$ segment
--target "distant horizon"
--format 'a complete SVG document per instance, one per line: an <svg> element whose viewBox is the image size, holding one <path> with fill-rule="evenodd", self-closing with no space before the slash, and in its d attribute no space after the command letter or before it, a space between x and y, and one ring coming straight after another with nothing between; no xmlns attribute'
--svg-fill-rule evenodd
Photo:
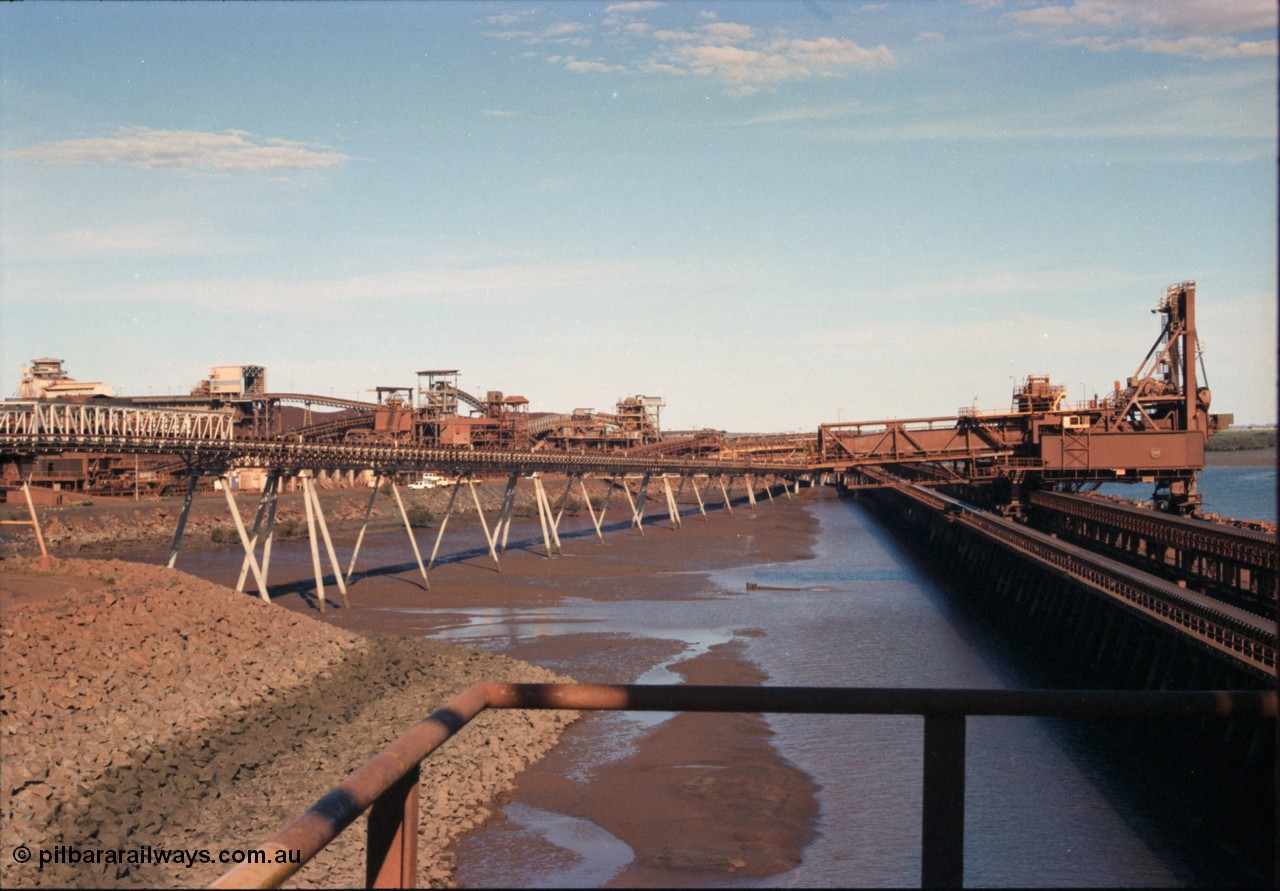
<svg viewBox="0 0 1280 891"><path fill-rule="evenodd" d="M1160 328L1152 312L1169 284L1197 280L1199 330L1213 407L1248 424L1276 424L1277 330L1277 8L1270 0L1151 2L1120 0L973 0L969 2L551 2L328 3L0 3L0 394L15 392L19 366L35 356L63 356L70 375L134 394L184 392L216 365L261 364L278 389L351 395L379 385L413 385L418 368L460 368L462 389L523 394L534 412L610 406L626 394L662 395L671 427L797 432L848 419L954 416L960 406L1001 406L1026 375L1047 374L1078 401L1132 375Z"/></svg>

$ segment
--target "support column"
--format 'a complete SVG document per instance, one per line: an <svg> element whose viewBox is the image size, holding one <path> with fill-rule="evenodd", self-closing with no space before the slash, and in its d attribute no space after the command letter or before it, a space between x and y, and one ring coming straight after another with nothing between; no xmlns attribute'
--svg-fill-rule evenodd
<svg viewBox="0 0 1280 891"><path fill-rule="evenodd" d="M922 837L922 887L959 887L963 886L965 755L965 716L961 714L926 714L925 719L923 816Z"/></svg>
<svg viewBox="0 0 1280 891"><path fill-rule="evenodd" d="M304 480L303 485L304 506L308 529L308 534L319 610L322 615L326 613L326 601L324 589L323 576L317 541L315 520L311 501L307 494Z"/></svg>
<svg viewBox="0 0 1280 891"><path fill-rule="evenodd" d="M27 479L23 480L23 491L29 514L29 520L25 521L15 520L0 521L5 525L30 525L34 532L40 551L39 566L46 570L52 568L52 559L47 550L39 520L30 492L30 474Z"/></svg>
<svg viewBox="0 0 1280 891"><path fill-rule="evenodd" d="M633 499L625 477L623 479L623 489L627 497L632 513L632 525L640 530L640 534L644 535L643 519L647 489L650 473L645 473L642 478L638 499L639 505L637 509L637 500Z"/></svg>
<svg viewBox="0 0 1280 891"><path fill-rule="evenodd" d="M501 524L501 513L498 520L499 525L495 527L493 535L490 535L488 524L474 485L474 480L468 479L468 483L489 549L490 556L497 566L498 572L502 571L496 548L496 542Z"/></svg>
<svg viewBox="0 0 1280 891"><path fill-rule="evenodd" d="M231 490L231 481L229 475L222 475L221 480L223 489L231 515L259 591L260 597L265 601L270 602L266 584L257 561L253 546L250 541Z"/></svg>
<svg viewBox="0 0 1280 891"><path fill-rule="evenodd" d="M556 532L552 515L552 510L540 475L534 475L533 479L535 492L535 498L539 513L539 519L547 557L553 559L560 546L558 536Z"/></svg>
<svg viewBox="0 0 1280 891"><path fill-rule="evenodd" d="M585 484L585 480L580 479L581 490L598 538L603 543L602 525L604 518L604 505L598 518L591 503L590 496Z"/></svg>
<svg viewBox="0 0 1280 891"><path fill-rule="evenodd" d="M691 477L692 486L696 496L701 516L706 522L707 516L705 506L698 484L696 477ZM708 477L708 485L710 481Z"/></svg>
<svg viewBox="0 0 1280 891"><path fill-rule="evenodd" d="M663 474L662 478L669 515L673 530L680 528L681 523L677 504L669 483L669 479L667 475Z"/></svg>
<svg viewBox="0 0 1280 891"><path fill-rule="evenodd" d="M306 477L304 481L304 489L312 500L316 517L340 594L345 609L349 607L345 582L327 526L326 520L315 488L314 477Z"/></svg>
<svg viewBox="0 0 1280 891"><path fill-rule="evenodd" d="M498 522L494 530L494 538L498 545L498 553L505 553L509 537L510 528L514 510L514 501L516 488L520 474L516 472L511 472L508 478L500 508ZM499 542L499 532L501 537Z"/></svg>
<svg viewBox="0 0 1280 891"><path fill-rule="evenodd" d="M265 482L256 513L250 538L250 548L256 554L259 538L263 528L263 521L269 504L271 500L272 487L275 479L275 471L270 471ZM247 554L242 564L235 591L243 593L249 569L249 559ZM269 595L265 591L259 590L264 600L270 601ZM267 574L264 567L262 574L265 582Z"/></svg>
<svg viewBox="0 0 1280 891"><path fill-rule="evenodd" d="M463 477L461 473L453 484L452 490L433 548L427 567L429 569L433 568L444 533L453 510L457 494L463 483Z"/></svg>
<svg viewBox="0 0 1280 891"><path fill-rule="evenodd" d="M427 590L429 591L430 587L426 568L423 563L418 545L402 501L394 475L389 476L393 495L401 515L419 568Z"/></svg>
<svg viewBox="0 0 1280 891"><path fill-rule="evenodd" d="M744 482L746 486L748 501L751 509L754 513L756 509L756 500L754 490L754 480L751 474L744 474Z"/></svg>
<svg viewBox="0 0 1280 891"><path fill-rule="evenodd" d="M727 489L723 475L718 478L724 499L724 507L731 515L733 510L731 504L728 488ZM733 478L731 474L729 484L731 486Z"/></svg>
<svg viewBox="0 0 1280 891"><path fill-rule="evenodd" d="M174 568L181 541L183 536L199 475L192 471L189 475L187 490L184 497L183 507L181 511L167 564L167 568Z"/></svg>
<svg viewBox="0 0 1280 891"><path fill-rule="evenodd" d="M349 565L346 578L347 585L351 584L357 557L363 541L374 504L382 474L378 471L375 475L374 483L367 503L366 510Z"/></svg>

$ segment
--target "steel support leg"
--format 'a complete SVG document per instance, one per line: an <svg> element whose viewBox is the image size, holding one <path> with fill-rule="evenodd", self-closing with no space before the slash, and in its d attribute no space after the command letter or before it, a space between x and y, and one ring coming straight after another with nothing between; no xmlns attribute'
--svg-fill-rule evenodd
<svg viewBox="0 0 1280 891"><path fill-rule="evenodd" d="M405 509L394 477L390 477L393 495L403 520L414 555L426 588L429 592L430 586L427 571L423 563L417 543Z"/></svg>
<svg viewBox="0 0 1280 891"><path fill-rule="evenodd" d="M706 521L707 517L704 501L696 478L691 476L692 486L695 493L702 518Z"/></svg>
<svg viewBox="0 0 1280 891"><path fill-rule="evenodd" d="M23 483L23 491L28 509L30 520L40 551L39 567L46 570L52 568L52 559L48 553L37 513L30 492L30 475Z"/></svg>
<svg viewBox="0 0 1280 891"><path fill-rule="evenodd" d="M533 479L535 494L535 499L538 509L540 525L542 532L546 554L549 559L555 556L555 548L558 544L554 529L549 501L540 475L535 475Z"/></svg>
<svg viewBox="0 0 1280 891"><path fill-rule="evenodd" d="M746 486L748 500L750 507L753 512L756 510L756 500L754 490L754 478L749 473L744 476L744 482Z"/></svg>
<svg viewBox="0 0 1280 891"><path fill-rule="evenodd" d="M263 531L263 522L271 499L273 483L276 478L275 471L270 471L267 476L256 513L250 538L250 548L256 555L259 539ZM236 587L237 592L243 592L249 569L249 559L247 555L242 564ZM268 602L270 596L260 591ZM263 575L265 581L266 573L264 568Z"/></svg>
<svg viewBox="0 0 1280 891"><path fill-rule="evenodd" d="M637 509L637 500L632 497L629 487L624 477L623 482L624 492L627 496L632 513L632 525L640 530L640 534L644 535L643 522L643 517L649 474L645 473L643 477L638 498L639 507Z"/></svg>
<svg viewBox="0 0 1280 891"><path fill-rule="evenodd" d="M681 523L680 521L678 508L669 482L669 479L665 473L662 478L669 515L673 530L680 528Z"/></svg>
<svg viewBox="0 0 1280 891"><path fill-rule="evenodd" d="M382 476L381 473L376 473L370 496L366 506L366 510L349 565L346 578L347 586L351 583L359 551L363 541L374 504Z"/></svg>
<svg viewBox="0 0 1280 891"><path fill-rule="evenodd" d="M496 548L496 542L501 522L501 514L499 518L499 526L495 526L494 534L490 535L488 524L475 489L474 480L468 479L468 483L489 549L490 556L494 561L499 571L501 571L501 566Z"/></svg>
<svg viewBox="0 0 1280 891"><path fill-rule="evenodd" d="M561 520L570 495L574 479L572 475L566 474L567 481L554 516L554 520L552 528L558 535L558 527Z"/></svg>
<svg viewBox="0 0 1280 891"><path fill-rule="evenodd" d="M430 558L427 565L428 570L433 568L443 536L454 507L457 494L463 483L463 476L459 475L453 485L451 494L436 538Z"/></svg>
<svg viewBox="0 0 1280 891"><path fill-rule="evenodd" d="M417 865L420 765L416 763L395 783L376 799L369 811L367 826L366 861L366 888L415 888L417 880Z"/></svg>
<svg viewBox="0 0 1280 891"><path fill-rule="evenodd" d="M604 511L602 510L598 519L591 503L590 496L585 485L585 480L580 479L580 486L584 498L584 502L589 512L598 539L603 543L602 525L604 517Z"/></svg>
<svg viewBox="0 0 1280 891"><path fill-rule="evenodd" d="M174 568L179 549L184 532L198 479L198 474L192 472L189 476L187 490L184 497L184 501L176 529L167 564L167 568Z"/></svg>
<svg viewBox="0 0 1280 891"><path fill-rule="evenodd" d="M307 494L305 481L304 477L303 484L304 505L308 529L309 541L319 609L322 615L326 612L326 602L323 579L323 575L317 540L316 529L313 507L310 499Z"/></svg>
<svg viewBox="0 0 1280 891"><path fill-rule="evenodd" d="M231 481L229 476L224 475L221 479L229 510L258 588L260 596L263 600L269 602L267 587L254 551L254 547L249 538L231 490Z"/></svg>
<svg viewBox="0 0 1280 891"><path fill-rule="evenodd" d="M305 481L306 488L313 503L316 517L322 536L344 607L349 607L345 582L328 529L327 524L315 486L314 477L307 477Z"/></svg>
<svg viewBox="0 0 1280 891"><path fill-rule="evenodd" d="M964 714L930 714L925 716L922 854L922 887L959 887L963 885L964 841L964 814L966 722Z"/></svg>
<svg viewBox="0 0 1280 891"><path fill-rule="evenodd" d="M515 494L520 474L516 472L512 472L509 476L506 484L499 514L498 523L494 530L494 538L498 545L499 553L505 553L509 537L511 523L514 511ZM501 537L499 542L499 532L501 532Z"/></svg>

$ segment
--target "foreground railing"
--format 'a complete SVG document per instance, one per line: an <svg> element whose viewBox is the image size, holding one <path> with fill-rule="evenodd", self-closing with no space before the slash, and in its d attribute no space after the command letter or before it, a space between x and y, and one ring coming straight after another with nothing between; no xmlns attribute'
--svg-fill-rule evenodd
<svg viewBox="0 0 1280 891"><path fill-rule="evenodd" d="M262 863L245 863L222 875L211 888L277 887L302 867L361 814L368 810L366 881L370 887L412 887L416 881L419 771L421 761L487 708L822 714L832 715L881 714L924 716L922 883L925 887L962 885L963 873L965 737L967 716L1086 717L1277 717L1277 692L1192 691L1184 692L963 690L932 689L709 686L613 686L554 684L475 684L414 727L313 804L308 810L260 846ZM275 863L277 852L288 852L287 863Z"/></svg>

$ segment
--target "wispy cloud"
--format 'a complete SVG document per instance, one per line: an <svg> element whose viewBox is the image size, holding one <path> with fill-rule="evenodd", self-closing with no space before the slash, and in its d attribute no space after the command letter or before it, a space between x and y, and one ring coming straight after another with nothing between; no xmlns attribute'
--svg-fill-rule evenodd
<svg viewBox="0 0 1280 891"><path fill-rule="evenodd" d="M571 71L590 73L627 71L644 74L703 77L720 82L730 95L741 96L775 88L783 82L848 76L852 72L896 65L896 55L886 46L865 47L848 38L826 37L807 38L765 33L751 25L701 14L687 27L654 27L641 15L661 4L639 2L612 4L598 27L566 23L494 33L490 36L533 44L570 42L580 47L610 44L609 49L586 59L578 55L549 54L545 60Z"/></svg>
<svg viewBox="0 0 1280 891"><path fill-rule="evenodd" d="M220 133L185 130L161 130L140 127L120 130L110 136L53 141L5 152L6 158L44 164L119 165L156 169L165 168L194 168L228 172L247 172L289 170L337 166L351 160L349 156L323 147L275 137L260 138L243 131L233 130Z"/></svg>
<svg viewBox="0 0 1280 891"><path fill-rule="evenodd" d="M77 259L106 256L135 258L204 255L235 251L214 234L194 231L182 225L151 224L134 226L67 229L33 241L29 259Z"/></svg>
<svg viewBox="0 0 1280 891"><path fill-rule="evenodd" d="M1238 0L1224 3L1219 0L1166 0L1160 3L1133 3L1126 0L1077 0L1068 4L1042 3L1005 13L1006 17L1019 25L1052 33L1058 42L1099 52L1131 51L1186 56L1203 60L1276 56L1277 12L1272 0Z"/></svg>

